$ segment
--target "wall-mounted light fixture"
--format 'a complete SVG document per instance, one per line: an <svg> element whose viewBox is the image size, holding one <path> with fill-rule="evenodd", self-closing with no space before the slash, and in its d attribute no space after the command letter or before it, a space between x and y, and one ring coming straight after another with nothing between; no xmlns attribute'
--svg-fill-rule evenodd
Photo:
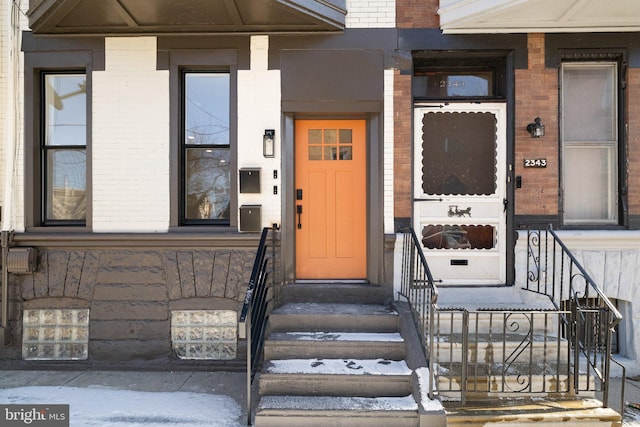
<svg viewBox="0 0 640 427"><path fill-rule="evenodd" d="M541 123L541 119L537 116L534 120L534 122L527 125L527 130L530 134L532 138L539 138L545 135L545 126Z"/></svg>
<svg viewBox="0 0 640 427"><path fill-rule="evenodd" d="M271 129L265 129L263 137L263 156L267 158L271 158L275 157L275 130Z"/></svg>

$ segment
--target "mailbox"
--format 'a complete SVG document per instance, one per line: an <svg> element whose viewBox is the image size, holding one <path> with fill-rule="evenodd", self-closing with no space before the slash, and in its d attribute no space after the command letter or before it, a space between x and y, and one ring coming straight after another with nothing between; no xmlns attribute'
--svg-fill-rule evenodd
<svg viewBox="0 0 640 427"><path fill-rule="evenodd" d="M240 231L245 232L261 232L261 205L241 205L239 211L240 209Z"/></svg>
<svg viewBox="0 0 640 427"><path fill-rule="evenodd" d="M242 168L239 172L240 189L240 193L261 193L260 168Z"/></svg>

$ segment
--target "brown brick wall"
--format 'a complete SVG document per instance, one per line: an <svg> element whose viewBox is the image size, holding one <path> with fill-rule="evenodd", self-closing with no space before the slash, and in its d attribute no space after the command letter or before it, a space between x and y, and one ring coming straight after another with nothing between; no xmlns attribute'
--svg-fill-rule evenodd
<svg viewBox="0 0 640 427"><path fill-rule="evenodd" d="M529 34L528 39L528 69L516 70L515 75L516 84L515 103L515 176L522 176L522 188L516 190L515 211L516 215L555 215L558 211L559 167L558 124L558 70L545 68L544 59L544 34ZM545 137L532 139L526 129L527 124L532 122L536 117L540 117L545 127ZM523 168L524 160L535 158L546 158L548 163L547 168Z"/></svg>
<svg viewBox="0 0 640 427"><path fill-rule="evenodd" d="M396 22L398 28L439 28L439 16L436 14L439 6L439 0L398 0L396 3Z"/></svg>
<svg viewBox="0 0 640 427"><path fill-rule="evenodd" d="M628 70L627 82L628 94L627 100L628 106L628 115L627 119L628 127L628 168L629 172L628 187L629 215L640 215L640 69L634 68Z"/></svg>
<svg viewBox="0 0 640 427"><path fill-rule="evenodd" d="M407 218L411 217L412 205L412 191L411 187L412 177L412 116L411 75L402 75L396 70L394 78L394 117L395 121L394 126L394 217L399 218Z"/></svg>

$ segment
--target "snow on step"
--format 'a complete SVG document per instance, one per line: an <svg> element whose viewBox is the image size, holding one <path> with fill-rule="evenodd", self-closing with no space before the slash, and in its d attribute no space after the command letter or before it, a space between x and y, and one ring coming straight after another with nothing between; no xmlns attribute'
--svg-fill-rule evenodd
<svg viewBox="0 0 640 427"><path fill-rule="evenodd" d="M374 397L370 398L362 397L341 397L319 396L262 396L258 409L277 409L284 410L289 409L318 411L323 410L374 411L415 411L419 408L413 397L411 395L403 397Z"/></svg>
<svg viewBox="0 0 640 427"><path fill-rule="evenodd" d="M384 305L368 304L335 304L313 303L289 303L275 309L271 314L301 314L348 315L398 315L396 311L389 307Z"/></svg>
<svg viewBox="0 0 640 427"><path fill-rule="evenodd" d="M403 342L402 336L398 333L363 333L341 332L287 332L285 333L275 333L271 334L271 339L278 340L320 341L345 341L374 342Z"/></svg>
<svg viewBox="0 0 640 427"><path fill-rule="evenodd" d="M412 372L408 367L405 361L395 361L384 359L367 359L363 360L357 359L289 359L285 360L271 360L265 363L265 372L272 374L311 374L334 375L410 375Z"/></svg>

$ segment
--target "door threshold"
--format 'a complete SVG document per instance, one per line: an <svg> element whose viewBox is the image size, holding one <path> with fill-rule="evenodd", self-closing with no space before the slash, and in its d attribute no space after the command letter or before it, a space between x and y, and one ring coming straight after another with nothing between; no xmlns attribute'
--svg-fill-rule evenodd
<svg viewBox="0 0 640 427"><path fill-rule="evenodd" d="M365 279L296 279L294 283L297 284L369 284L370 282Z"/></svg>

